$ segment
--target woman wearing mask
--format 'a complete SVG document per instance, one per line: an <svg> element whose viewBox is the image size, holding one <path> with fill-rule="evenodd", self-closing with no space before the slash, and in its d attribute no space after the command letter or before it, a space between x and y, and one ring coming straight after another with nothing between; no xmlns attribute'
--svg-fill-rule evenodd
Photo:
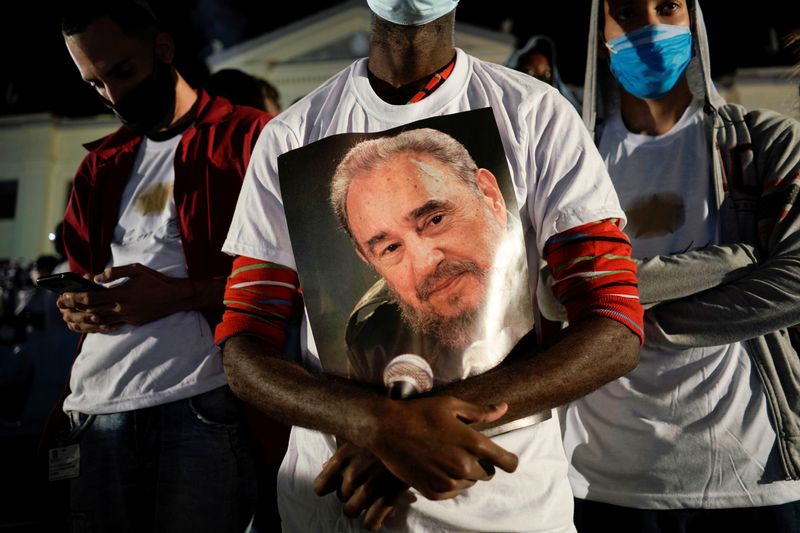
<svg viewBox="0 0 800 533"><path fill-rule="evenodd" d="M576 527L583 533L613 523L615 531L656 532L729 531L800 532L800 389L800 362L785 329L800 321L800 207L795 203L800 186L800 124L769 111L751 111L724 102L711 83L705 31L699 5L690 0L594 0L583 108L584 121L592 131L628 218L627 231L640 264L639 285L643 304L657 304L645 313L646 341L638 368L570 405L562 412L571 483L576 497Z"/></svg>

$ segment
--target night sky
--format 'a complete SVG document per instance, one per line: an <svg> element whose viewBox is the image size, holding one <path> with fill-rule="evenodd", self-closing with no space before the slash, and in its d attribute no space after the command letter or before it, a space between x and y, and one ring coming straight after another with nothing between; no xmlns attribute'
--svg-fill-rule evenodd
<svg viewBox="0 0 800 533"><path fill-rule="evenodd" d="M82 116L106 112L87 85L82 83L64 47L60 32L59 3L51 0L43 2L3 2L2 65L0 72L0 115L49 112L62 116ZM162 21L171 28L178 47L178 67L191 84L201 83L207 74L203 59L209 53L212 40L217 40L229 46L284 26L340 2L287 2L282 4L274 1L228 0L156 0L151 2ZM711 46L712 74L716 77L732 73L736 67L745 67L794 64L800 57L784 49L781 41L790 31L800 29L800 1L762 0L758 2L707 0L703 4ZM589 0L534 1L530 2L462 0L457 11L457 20L498 31L506 18L513 21L512 30L520 46L532 35L542 33L550 35L557 44L559 67L563 78L570 83L581 84L584 72Z"/></svg>

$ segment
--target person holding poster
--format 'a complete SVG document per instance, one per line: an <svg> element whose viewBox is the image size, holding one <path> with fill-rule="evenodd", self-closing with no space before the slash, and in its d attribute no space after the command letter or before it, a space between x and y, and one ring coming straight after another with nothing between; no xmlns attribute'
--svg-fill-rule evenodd
<svg viewBox="0 0 800 533"><path fill-rule="evenodd" d="M477 60L452 45L456 2L402 3L369 1L374 17L369 57L354 63L275 119L257 142L224 251L237 256L226 290L226 315L216 334L233 391L259 409L295 426L279 478L279 505L285 531L345 531L384 526L393 531L572 531L572 502L558 421L549 415L552 408L583 395L634 368L643 338L635 275L628 239L619 230L625 221L602 161L573 108L551 87L516 71ZM438 387L424 397L399 400L387 398L385 389L353 379L330 368L324 354L333 348L320 337L325 329L317 318L327 312L351 312L354 302L311 294L321 286L300 250L313 246L320 258L333 244L324 230L329 204L310 172L288 173L299 157L313 166L336 165L342 159L328 150L333 142L351 143L353 134L394 136L413 127L443 130L469 112L489 116L493 129L471 128L477 144L496 133L519 217L528 268L528 294L538 297L540 260L553 272L555 296L566 306L570 324L550 346L535 346L535 328L523 336L496 368ZM447 168L415 150L416 161L391 161L418 169L397 176L451 180ZM310 205L307 227L317 226L318 236L304 232L291 213L300 198ZM417 211L418 231L405 232L408 239L423 235L422 212L445 204L442 197ZM298 361L284 355L293 343L295 326L301 329ZM378 242L391 224L372 230L366 241ZM475 197L487 204L496 202L488 188ZM446 219L431 211L426 223L436 227ZM333 284L350 285L355 274L346 273ZM499 205L488 208L502 229ZM468 286L475 281L459 275L452 283ZM401 191L397 183L388 192L398 199Z"/></svg>

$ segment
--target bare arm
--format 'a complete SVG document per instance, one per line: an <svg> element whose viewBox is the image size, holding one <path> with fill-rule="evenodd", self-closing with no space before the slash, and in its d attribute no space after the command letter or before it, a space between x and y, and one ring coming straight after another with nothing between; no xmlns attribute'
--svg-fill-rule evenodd
<svg viewBox="0 0 800 533"><path fill-rule="evenodd" d="M568 328L557 342L539 354L510 354L519 359L488 372L438 389L436 396L454 396L464 401L482 405L508 404L508 411L494 423L511 421L563 404L580 397L633 369L638 361L639 339L620 323L603 317L591 316ZM376 391L346 380L324 375L314 375L298 365L284 359L253 337L240 336L229 340L224 347L224 364L232 388L239 396L266 413L285 423L308 427L339 436L362 447L368 448L381 438L381 427L415 401L399 402L387 399Z"/></svg>
<svg viewBox="0 0 800 533"><path fill-rule="evenodd" d="M537 354L510 354L512 361L483 374L451 384L439 390L439 393L451 395L466 401L488 404L504 402L509 405L508 413L492 425L501 424L570 402L627 373L637 365L640 346L638 337L622 324L614 320L592 315L564 330L561 336L555 343Z"/></svg>
<svg viewBox="0 0 800 533"><path fill-rule="evenodd" d="M597 316L591 316L567 328L557 342L539 354L533 354L534 344L529 336L519 342L504 364L493 370L437 390L436 394L449 394L468 401L483 403L508 402L508 413L498 420L476 426L493 426L530 415L565 403L588 393L631 370L638 362L639 340L628 328L613 320ZM362 519L366 527L377 531L406 486L389 473L370 454L346 444L340 448L323 468L314 485L315 491L321 495L337 490L346 514L353 517L363 514Z"/></svg>
<svg viewBox="0 0 800 533"><path fill-rule="evenodd" d="M391 400L370 389L342 379L310 373L298 365L285 359L254 337L237 336L228 340L224 348L224 364L231 388L238 396L264 412L285 423L307 427L336 435L375 455L393 474L432 500L450 497L479 480L489 479L491 475L482 464L489 463L510 472L516 468L517 458L468 425L472 423L489 423L506 413L504 405L483 407L445 396L406 401Z"/></svg>

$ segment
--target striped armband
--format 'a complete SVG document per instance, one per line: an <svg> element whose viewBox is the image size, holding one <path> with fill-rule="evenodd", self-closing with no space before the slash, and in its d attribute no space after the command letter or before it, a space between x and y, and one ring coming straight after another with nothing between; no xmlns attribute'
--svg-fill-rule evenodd
<svg viewBox="0 0 800 533"><path fill-rule="evenodd" d="M573 323L590 314L598 314L615 320L626 326L644 342L643 321L643 310L639 302L636 265L631 256L631 245L629 239L619 228L617 219L609 219L583 225L552 236L545 245L544 257L552 273L554 295L566 309L569 321Z"/></svg>
<svg viewBox="0 0 800 533"><path fill-rule="evenodd" d="M287 337L287 328L298 321L302 315L302 295L296 271L278 264L239 256L234 260L231 274L227 280L223 302L225 307L222 321L215 330L215 342L220 346L229 338L238 335L249 335L258 337L277 350L284 351Z"/></svg>

